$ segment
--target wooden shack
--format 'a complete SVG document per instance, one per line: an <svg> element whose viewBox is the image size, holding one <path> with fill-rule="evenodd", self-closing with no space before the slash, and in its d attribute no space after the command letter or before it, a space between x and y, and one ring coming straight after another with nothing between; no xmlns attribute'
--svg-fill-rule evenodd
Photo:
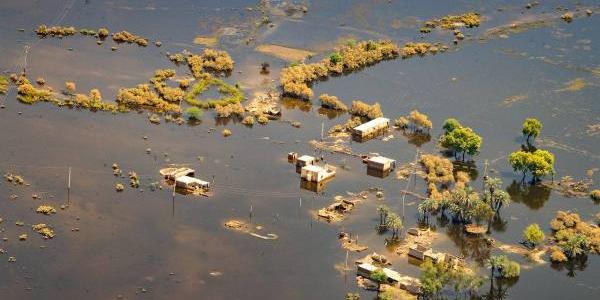
<svg viewBox="0 0 600 300"><path fill-rule="evenodd" d="M352 134L354 139L360 141L368 139L376 136L384 132L389 128L390 120L386 118L380 117L369 121L356 127L352 129Z"/></svg>
<svg viewBox="0 0 600 300"><path fill-rule="evenodd" d="M327 165L323 167L316 165L307 165L302 167L300 172L301 178L307 181L314 182L321 182L335 176L336 172L335 168L331 166Z"/></svg>
<svg viewBox="0 0 600 300"><path fill-rule="evenodd" d="M301 168L308 165L313 165L315 164L317 160L315 157L307 155L303 155L299 157L297 157L296 162L296 166Z"/></svg>

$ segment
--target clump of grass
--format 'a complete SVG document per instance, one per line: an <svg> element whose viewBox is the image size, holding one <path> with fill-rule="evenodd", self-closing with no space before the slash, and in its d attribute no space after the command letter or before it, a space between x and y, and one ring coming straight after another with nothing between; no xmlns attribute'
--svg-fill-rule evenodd
<svg viewBox="0 0 600 300"><path fill-rule="evenodd" d="M600 189L596 189L596 190L591 191L590 196L590 198L594 200L595 201L600 201Z"/></svg>
<svg viewBox="0 0 600 300"><path fill-rule="evenodd" d="M469 12L459 15L448 15L441 18L432 20L425 22L423 26L420 30L423 33L428 33L434 28L440 27L447 30L453 30L462 27L468 27L470 28L479 26L481 22L481 15L477 13L473 12Z"/></svg>
<svg viewBox="0 0 600 300"><path fill-rule="evenodd" d="M48 88L38 88L34 87L28 79L23 75L22 75L16 80L15 84L17 85L17 99L23 103L29 104L33 104L39 101L52 102L58 102L58 100L54 97L54 93Z"/></svg>
<svg viewBox="0 0 600 300"><path fill-rule="evenodd" d="M269 119L266 115L262 114L257 117L257 122L263 125L265 125L269 123Z"/></svg>
<svg viewBox="0 0 600 300"><path fill-rule="evenodd" d="M323 107L341 111L347 111L348 107L341 101L335 96L331 96L327 94L321 94L319 98L321 102L321 106Z"/></svg>
<svg viewBox="0 0 600 300"><path fill-rule="evenodd" d="M55 233L53 229L49 226L45 224L42 223L38 224L32 225L32 230L42 235L45 239L49 239L54 237L55 235Z"/></svg>
<svg viewBox="0 0 600 300"><path fill-rule="evenodd" d="M180 108L178 104L168 102L164 100L147 84L140 84L133 88L122 88L118 90L116 102L127 107L149 107L161 112L169 112L180 113Z"/></svg>
<svg viewBox="0 0 600 300"><path fill-rule="evenodd" d="M194 77L198 78L202 78L206 76L206 71L210 71L229 74L234 69L234 61L226 51L223 51L211 49L205 49L201 55L189 54L190 55L180 54L170 55L169 58L173 61L179 63L181 62L182 57L184 57Z"/></svg>
<svg viewBox="0 0 600 300"><path fill-rule="evenodd" d="M189 120L201 120L203 115L203 110L197 107L189 107L185 112L186 115Z"/></svg>
<svg viewBox="0 0 600 300"><path fill-rule="evenodd" d="M40 205L36 210L37 213L39 213L47 215L55 214L56 213L56 209L54 207L47 205Z"/></svg>
<svg viewBox="0 0 600 300"><path fill-rule="evenodd" d="M157 91L161 98L168 102L177 102L183 99L185 92L180 88L176 88L167 86L166 81L174 77L176 74L175 70L169 69L159 69L155 71L153 78L149 81L154 85L155 90Z"/></svg>
<svg viewBox="0 0 600 300"><path fill-rule="evenodd" d="M103 27L98 29L97 34L98 38L103 39L107 38L109 35L110 34L108 29Z"/></svg>
<svg viewBox="0 0 600 300"><path fill-rule="evenodd" d="M222 135L225 137L227 137L231 135L232 133L229 129L225 129L222 131Z"/></svg>
<svg viewBox="0 0 600 300"><path fill-rule="evenodd" d="M98 111L115 111L119 110L118 106L112 103L104 102L102 98L101 92L97 89L91 89L88 95L82 94L73 94L72 98L65 101L66 105Z"/></svg>
<svg viewBox="0 0 600 300"><path fill-rule="evenodd" d="M70 95L74 94L76 90L76 86L75 82L65 82L65 94Z"/></svg>

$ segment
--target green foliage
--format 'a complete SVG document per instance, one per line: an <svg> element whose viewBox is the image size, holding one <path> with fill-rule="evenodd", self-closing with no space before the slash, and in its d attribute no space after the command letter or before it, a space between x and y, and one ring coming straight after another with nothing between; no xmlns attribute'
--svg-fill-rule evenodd
<svg viewBox="0 0 600 300"><path fill-rule="evenodd" d="M444 130L444 134L447 134L453 131L458 128L461 128L462 126L459 121L453 118L450 118L445 120L442 127Z"/></svg>
<svg viewBox="0 0 600 300"><path fill-rule="evenodd" d="M488 260L488 265L491 270L491 274L492 278L496 272L496 277L507 278L514 278L519 277L520 273L520 266L517 262L509 260L505 255L501 255L497 256L491 256Z"/></svg>
<svg viewBox="0 0 600 300"><path fill-rule="evenodd" d="M349 47L355 47L357 43L358 42L354 39L349 39L346 41L346 45Z"/></svg>
<svg viewBox="0 0 600 300"><path fill-rule="evenodd" d="M544 241L545 237L545 235L538 224L534 223L535 224L531 224L524 229L523 234L523 238L525 242L534 247L538 244Z"/></svg>
<svg viewBox="0 0 600 300"><path fill-rule="evenodd" d="M472 156L479 153L482 143L482 138L474 132L471 128L459 126L459 122L453 119L448 119L444 124L444 129L447 133L442 136L439 143L444 147L452 150L456 153L462 153L463 157L462 158L464 161L464 155L467 154Z"/></svg>
<svg viewBox="0 0 600 300"><path fill-rule="evenodd" d="M505 191L500 189L502 186L502 182L500 178L489 177L484 180L485 191L483 196L485 203L486 201L497 214L503 206L507 206L511 203L511 198L509 194Z"/></svg>
<svg viewBox="0 0 600 300"><path fill-rule="evenodd" d="M366 45L366 50L368 51L372 51L377 50L377 44L371 41L368 41Z"/></svg>
<svg viewBox="0 0 600 300"><path fill-rule="evenodd" d="M378 268L380 269L376 269L371 275L370 279L371 279L380 284L386 282L388 278L388 277L384 271L382 270L384 269Z"/></svg>
<svg viewBox="0 0 600 300"><path fill-rule="evenodd" d="M435 265L431 259L426 259L424 263L422 263L420 269L421 273L420 277L421 285L421 289L424 295L435 295L439 293L443 288L445 284L444 279L445 276L442 276L441 271L436 264Z"/></svg>
<svg viewBox="0 0 600 300"><path fill-rule="evenodd" d="M331 54L329 58L331 64L337 64L342 61L342 57L340 53L339 52L335 52Z"/></svg>
<svg viewBox="0 0 600 300"><path fill-rule="evenodd" d="M538 149L538 150L531 152L521 150L511 153L508 160L515 171L522 171L524 176L529 171L533 176L534 182L545 176L554 173L554 163L555 159L553 154L545 150Z"/></svg>
<svg viewBox="0 0 600 300"><path fill-rule="evenodd" d="M567 255L568 257L573 258L577 257L579 255L584 254L589 244L588 238L582 234L576 234L569 237L566 243L562 244L561 246L563 250Z"/></svg>
<svg viewBox="0 0 600 300"><path fill-rule="evenodd" d="M236 104L242 102L244 95L241 89L235 87L218 78L209 75L208 77L200 79L191 89L185 97L186 102L192 105L202 108L213 108L217 106L224 106L230 104ZM197 99L197 96L203 93L211 86L217 86L219 93L224 96L219 99L207 99L203 100Z"/></svg>
<svg viewBox="0 0 600 300"><path fill-rule="evenodd" d="M379 225L380 227L385 226L387 226L387 220L389 213L390 215L390 210L388 206L384 205L379 205L377 208L377 210L380 216L380 221Z"/></svg>
<svg viewBox="0 0 600 300"><path fill-rule="evenodd" d="M543 127L542 123L538 120L534 118L528 118L524 121L523 125L522 132L527 138L527 139L528 144L531 137L535 138L539 136Z"/></svg>
<svg viewBox="0 0 600 300"><path fill-rule="evenodd" d="M403 223L401 217L400 217L396 214L392 212L389 212L386 219L386 226L392 230L392 239L394 240L398 238L399 236L398 234L401 229L402 231L403 225Z"/></svg>
<svg viewBox="0 0 600 300"><path fill-rule="evenodd" d="M190 107L186 110L186 114L189 120L201 120L203 115L203 110L197 107Z"/></svg>
<svg viewBox="0 0 600 300"><path fill-rule="evenodd" d="M387 290L378 294L378 300L394 300L394 294L392 290Z"/></svg>

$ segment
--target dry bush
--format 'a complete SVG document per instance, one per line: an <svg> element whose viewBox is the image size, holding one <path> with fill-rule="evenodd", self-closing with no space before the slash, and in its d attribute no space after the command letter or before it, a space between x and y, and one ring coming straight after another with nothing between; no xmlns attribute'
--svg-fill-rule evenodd
<svg viewBox="0 0 600 300"><path fill-rule="evenodd" d="M142 37L134 34L127 31L119 31L121 32L114 33L112 37L115 42L120 43L130 43L128 44L135 43L144 47L148 45L148 39Z"/></svg>
<svg viewBox="0 0 600 300"><path fill-rule="evenodd" d="M215 111L218 117L221 117L226 118L234 115L239 116L243 116L245 110L241 103L230 103L232 104L223 105L219 105L215 107Z"/></svg>
<svg viewBox="0 0 600 300"><path fill-rule="evenodd" d="M354 115L363 117L367 118L371 120L383 116L380 105L381 104L377 103L370 105L360 100L356 100L352 102L352 107L350 113Z"/></svg>
<svg viewBox="0 0 600 300"><path fill-rule="evenodd" d="M335 96L331 96L327 94L323 94L319 97L322 106L328 108L343 111L347 111L348 109L346 105Z"/></svg>
<svg viewBox="0 0 600 300"><path fill-rule="evenodd" d="M35 31L40 37L44 37L48 36L59 37L71 36L77 33L77 30L72 26L56 26L48 27L44 24L41 25L37 27L39 28Z"/></svg>

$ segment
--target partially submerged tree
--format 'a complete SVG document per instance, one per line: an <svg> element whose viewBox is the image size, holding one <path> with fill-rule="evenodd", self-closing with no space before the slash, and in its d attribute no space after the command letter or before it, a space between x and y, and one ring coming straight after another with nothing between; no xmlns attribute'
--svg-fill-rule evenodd
<svg viewBox="0 0 600 300"><path fill-rule="evenodd" d="M535 118L528 118L524 121L523 125L522 130L523 135L525 136L527 140L527 144L530 145L530 140L532 137L534 138L538 137L542 130L543 126L541 122Z"/></svg>
<svg viewBox="0 0 600 300"><path fill-rule="evenodd" d="M377 210L379 214L380 219L379 224L379 230L386 230L387 228L388 222L387 220L390 213L390 208L385 205L379 205L377 208Z"/></svg>
<svg viewBox="0 0 600 300"><path fill-rule="evenodd" d="M379 268L377 269L371 273L370 279L371 279L378 283L378 285L381 285L383 283L387 282L388 278L387 274L385 273L383 269Z"/></svg>
<svg viewBox="0 0 600 300"><path fill-rule="evenodd" d="M401 218L396 214L392 212L388 215L387 220L387 225L392 231L392 240L397 240L399 237L399 232L403 227L403 223Z"/></svg>
<svg viewBox="0 0 600 300"><path fill-rule="evenodd" d="M545 237L544 233L541 229L538 224L534 223L526 227L523 232L523 239L526 244L527 245L533 248L537 245L544 241Z"/></svg>
<svg viewBox="0 0 600 300"><path fill-rule="evenodd" d="M485 202L487 202L497 215L503 206L507 206L511 202L511 198L509 194L505 191L501 189L502 185L502 182L500 178L491 177L487 177L484 181L485 192L483 197Z"/></svg>
<svg viewBox="0 0 600 300"><path fill-rule="evenodd" d="M529 152L521 150L511 153L508 159L514 171L519 171L523 173L523 177L522 181L524 181L527 173L529 172L533 176L532 183L536 183L544 176L554 173L554 163L555 159L553 154L545 150L538 149L532 152Z"/></svg>
<svg viewBox="0 0 600 300"><path fill-rule="evenodd" d="M505 255L501 255L497 256L491 256L488 260L488 266L491 272L490 278L493 279L494 277L507 278L514 278L519 277L520 273L520 266L517 262L509 260Z"/></svg>
<svg viewBox="0 0 600 300"><path fill-rule="evenodd" d="M476 155L479 153L482 143L482 138L478 135L469 127L463 127L454 119L447 119L444 125L445 134L440 137L440 145L453 151L455 159L457 155L462 153L462 161L465 161L465 154L472 156Z"/></svg>

